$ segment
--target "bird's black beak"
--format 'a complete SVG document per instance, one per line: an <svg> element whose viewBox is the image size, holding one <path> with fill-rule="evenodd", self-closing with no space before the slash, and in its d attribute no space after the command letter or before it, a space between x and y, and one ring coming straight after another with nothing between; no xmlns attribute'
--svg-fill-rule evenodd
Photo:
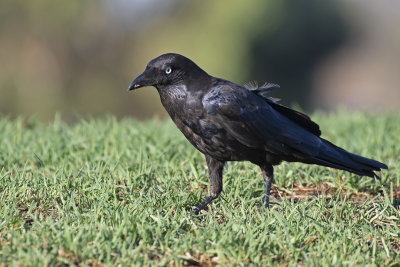
<svg viewBox="0 0 400 267"><path fill-rule="evenodd" d="M142 87L149 86L153 85L153 82L149 79L146 78L146 72L143 72L143 73L134 79L129 86L127 90L129 91L137 89Z"/></svg>
<svg viewBox="0 0 400 267"><path fill-rule="evenodd" d="M143 86L143 81L144 73L143 73L140 75L132 81L127 90L130 91L136 89L137 89Z"/></svg>

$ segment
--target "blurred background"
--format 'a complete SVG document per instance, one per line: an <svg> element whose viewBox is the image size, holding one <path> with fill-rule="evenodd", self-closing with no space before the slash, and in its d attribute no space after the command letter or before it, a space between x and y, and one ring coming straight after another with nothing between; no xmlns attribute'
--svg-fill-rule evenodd
<svg viewBox="0 0 400 267"><path fill-rule="evenodd" d="M365 0L307 1L273 0L229 1L139 0L65 1L39 0L35 1L1 0L0 5L0 114L13 117L34 115L44 121L52 120L56 112L60 112L64 119L71 122L79 115L96 117L111 113L119 117L132 116L143 119L166 116L154 88L144 88L129 94L126 90L132 79L143 71L148 61L162 53L173 52L182 54L190 58L210 74L241 84L251 81L278 83L282 86L273 95L282 99L282 103L291 106L295 104L307 111L317 109L334 110L339 106L354 110L375 111L400 108L400 2Z"/></svg>

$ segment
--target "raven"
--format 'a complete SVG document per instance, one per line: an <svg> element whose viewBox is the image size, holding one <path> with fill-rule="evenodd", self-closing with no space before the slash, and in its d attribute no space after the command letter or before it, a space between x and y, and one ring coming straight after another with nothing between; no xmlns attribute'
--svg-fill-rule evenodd
<svg viewBox="0 0 400 267"><path fill-rule="evenodd" d="M158 91L162 104L176 125L194 147L204 154L208 168L210 183L210 195L200 202L192 212L197 215L208 204L219 196L222 190L222 174L224 166L227 161L249 161L259 166L265 181L265 206L269 208L269 198L271 185L273 181L273 166L279 164L283 161L322 165L348 171L363 176L379 178L375 171L388 168L385 164L349 152L320 137L321 133L319 126L304 114L277 103L276 99L264 95L278 85L268 84L257 88L249 89L226 80L214 77L209 75L188 58L178 54L168 53L151 60L143 73L133 80L127 91L147 86L154 86Z"/></svg>

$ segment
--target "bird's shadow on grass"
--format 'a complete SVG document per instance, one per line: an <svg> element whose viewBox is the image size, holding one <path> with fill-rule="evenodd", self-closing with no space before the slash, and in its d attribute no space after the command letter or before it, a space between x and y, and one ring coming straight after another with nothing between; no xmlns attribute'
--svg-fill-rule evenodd
<svg viewBox="0 0 400 267"><path fill-rule="evenodd" d="M375 198L379 201L384 201L385 195L390 196L390 191L388 188L379 190L375 192L361 191L353 190L350 188L344 187L340 188L336 187L333 187L327 183L319 183L319 184L307 186L295 185L291 188L280 188L273 186L271 190L271 197L274 197L277 201L281 201L285 199L292 201L296 203L300 200L315 197L329 199L341 197L346 199L354 203L363 203L369 199ZM400 191L397 187L392 197L392 205L396 208L400 208Z"/></svg>

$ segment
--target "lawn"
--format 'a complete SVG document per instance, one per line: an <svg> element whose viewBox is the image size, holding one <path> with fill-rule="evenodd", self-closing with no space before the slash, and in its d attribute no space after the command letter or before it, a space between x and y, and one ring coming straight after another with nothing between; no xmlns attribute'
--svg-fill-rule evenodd
<svg viewBox="0 0 400 267"><path fill-rule="evenodd" d="M101 119L79 119L74 125L68 125L57 115L52 123L45 124L33 119L0 118L0 266L79 265L83 266L138 265L304 265L371 266L400 264L400 144L400 114L395 112L375 115L340 111L334 114L314 113L312 117L322 127L323 137L353 152L385 162L390 168L381 173L381 181L327 168L296 163L283 163L275 168L275 183L272 189L273 199L270 210L265 209L262 202L264 183L258 167L248 163L229 163L224 170L224 190L220 198L213 202L206 211L197 216L191 216L190 209L208 194L208 176L204 157L190 145L170 120L154 120L142 122L131 119L117 120L111 116Z"/></svg>

